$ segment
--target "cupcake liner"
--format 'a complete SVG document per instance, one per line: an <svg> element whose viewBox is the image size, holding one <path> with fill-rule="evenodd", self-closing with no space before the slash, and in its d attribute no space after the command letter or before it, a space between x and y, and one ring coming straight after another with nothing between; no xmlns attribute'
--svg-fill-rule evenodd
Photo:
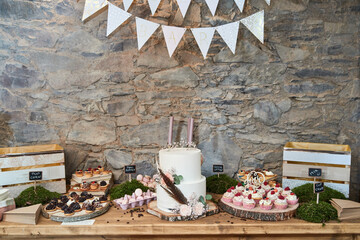
<svg viewBox="0 0 360 240"><path fill-rule="evenodd" d="M287 208L289 206L286 204L276 204L275 202L275 208L283 210Z"/></svg>
<svg viewBox="0 0 360 240"><path fill-rule="evenodd" d="M298 199L294 200L287 200L287 203L290 205L294 205L298 203Z"/></svg>
<svg viewBox="0 0 360 240"><path fill-rule="evenodd" d="M252 204L243 203L243 207L246 209L251 209L255 208L255 204L252 203Z"/></svg>
<svg viewBox="0 0 360 240"><path fill-rule="evenodd" d="M254 199L256 205L259 204L259 203L261 199L262 198L258 199Z"/></svg>
<svg viewBox="0 0 360 240"><path fill-rule="evenodd" d="M230 203L232 202L232 199L228 198L224 198L223 196L222 201Z"/></svg>
<svg viewBox="0 0 360 240"><path fill-rule="evenodd" d="M243 204L243 202L235 201L233 201L233 204L237 206L242 206Z"/></svg>
<svg viewBox="0 0 360 240"><path fill-rule="evenodd" d="M260 204L260 208L264 210L271 210L273 206L272 204L270 205L266 205L262 204L261 206Z"/></svg>

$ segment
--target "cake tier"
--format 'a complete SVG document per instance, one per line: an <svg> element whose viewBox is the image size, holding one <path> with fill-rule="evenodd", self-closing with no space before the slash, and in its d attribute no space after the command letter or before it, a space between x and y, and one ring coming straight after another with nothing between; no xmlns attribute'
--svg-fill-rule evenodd
<svg viewBox="0 0 360 240"><path fill-rule="evenodd" d="M195 193L197 197L203 196L205 199L206 193L206 178L203 175L199 181L189 182L181 182L181 184L177 185L176 185L184 195L188 200L194 192ZM160 210L167 212L171 212L170 208L171 209L175 208L179 203L169 196L167 192L158 184L157 189L157 205Z"/></svg>
<svg viewBox="0 0 360 240"><path fill-rule="evenodd" d="M202 178L201 173L201 152L199 149L191 148L175 148L171 149L166 149L160 150L159 155L159 161L160 167L165 173L173 169L176 175L183 175L183 182L191 182L198 181Z"/></svg>

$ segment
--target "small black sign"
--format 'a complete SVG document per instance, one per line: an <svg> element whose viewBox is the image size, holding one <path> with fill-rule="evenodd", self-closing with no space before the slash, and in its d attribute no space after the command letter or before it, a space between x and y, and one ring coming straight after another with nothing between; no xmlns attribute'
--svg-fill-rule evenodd
<svg viewBox="0 0 360 240"><path fill-rule="evenodd" d="M213 165L213 172L216 173L220 173L224 172L224 165Z"/></svg>
<svg viewBox="0 0 360 240"><path fill-rule="evenodd" d="M319 193L324 191L324 183L322 182L318 182L320 183L314 183L314 193Z"/></svg>
<svg viewBox="0 0 360 240"><path fill-rule="evenodd" d="M125 173L128 174L132 174L136 173L136 165L126 165L125 168Z"/></svg>
<svg viewBox="0 0 360 240"><path fill-rule="evenodd" d="M309 172L308 173L309 177L321 177L322 175L322 169L320 168L309 168Z"/></svg>
<svg viewBox="0 0 360 240"><path fill-rule="evenodd" d="M29 180L33 180L34 181L38 180L42 180L42 171L32 171L34 172L29 172Z"/></svg>

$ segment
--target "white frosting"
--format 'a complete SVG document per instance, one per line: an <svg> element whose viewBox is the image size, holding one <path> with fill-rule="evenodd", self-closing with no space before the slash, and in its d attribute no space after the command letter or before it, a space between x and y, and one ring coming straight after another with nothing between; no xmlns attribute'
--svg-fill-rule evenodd
<svg viewBox="0 0 360 240"><path fill-rule="evenodd" d="M234 197L234 193L232 192L225 192L223 196L225 198L233 198Z"/></svg>
<svg viewBox="0 0 360 240"><path fill-rule="evenodd" d="M191 148L174 148L172 149L168 149L160 150L159 155L159 166L165 173L174 170L176 175L183 175L183 180L177 186L186 198L190 198L194 192L198 197L203 196L205 199L206 193L206 178L201 175L201 152L199 149ZM169 210L175 208L180 204L169 196L167 192L158 184L157 189L157 205L160 210L168 212L172 212Z"/></svg>
<svg viewBox="0 0 360 240"><path fill-rule="evenodd" d="M233 202L243 202L244 198L242 195L240 196L236 196L233 198Z"/></svg>
<svg viewBox="0 0 360 240"><path fill-rule="evenodd" d="M276 204L281 205L287 205L287 200L285 199L276 199L275 202Z"/></svg>
<svg viewBox="0 0 360 240"><path fill-rule="evenodd" d="M286 199L291 200L296 200L297 198L298 197L294 194L295 195L291 195L289 194L286 198Z"/></svg>
<svg viewBox="0 0 360 240"><path fill-rule="evenodd" d="M264 200L266 199L263 199L259 201L259 204L262 205L271 205L272 203L270 199Z"/></svg>
<svg viewBox="0 0 360 240"><path fill-rule="evenodd" d="M261 199L262 197L262 195L258 190L255 194L253 191L252 196L252 198L255 199Z"/></svg>
<svg viewBox="0 0 360 240"><path fill-rule="evenodd" d="M255 203L254 199L252 199L244 198L243 201L243 203L250 204L255 204Z"/></svg>

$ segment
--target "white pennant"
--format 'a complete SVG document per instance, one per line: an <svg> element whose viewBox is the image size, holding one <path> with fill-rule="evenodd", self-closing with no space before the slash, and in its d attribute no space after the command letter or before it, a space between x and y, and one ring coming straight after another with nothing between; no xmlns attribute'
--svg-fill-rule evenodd
<svg viewBox="0 0 360 240"><path fill-rule="evenodd" d="M158 4L159 6L161 0L148 0L148 3L150 7L152 14L153 15L154 15L158 7Z"/></svg>
<svg viewBox="0 0 360 240"><path fill-rule="evenodd" d="M84 21L92 15L96 13L102 9L107 6L108 2L107 0L86 0L85 2L83 15L82 20L83 21Z"/></svg>
<svg viewBox="0 0 360 240"><path fill-rule="evenodd" d="M189 7L191 0L177 0L177 2L179 6L180 11L182 14L183 18L185 18L185 16Z"/></svg>
<svg viewBox="0 0 360 240"><path fill-rule="evenodd" d="M235 53L237 40L239 28L239 21L235 22L223 25L216 28L217 31L225 42L232 52L234 55Z"/></svg>
<svg viewBox="0 0 360 240"><path fill-rule="evenodd" d="M152 35L160 25L160 24L155 23L141 18L136 17L136 25L137 37L138 45L138 49L139 51L142 47Z"/></svg>
<svg viewBox="0 0 360 240"><path fill-rule="evenodd" d="M214 16L219 2L219 0L205 0L213 16Z"/></svg>
<svg viewBox="0 0 360 240"><path fill-rule="evenodd" d="M270 4L271 0L265 0L268 5L270 6Z"/></svg>
<svg viewBox="0 0 360 240"><path fill-rule="evenodd" d="M133 2L133 0L123 0L124 8L125 11L129 11L128 10Z"/></svg>
<svg viewBox="0 0 360 240"><path fill-rule="evenodd" d="M108 11L107 30L107 36L108 36L123 23L131 16L131 14L125 11L110 3L109 4Z"/></svg>
<svg viewBox="0 0 360 240"><path fill-rule="evenodd" d="M240 22L244 24L255 36L259 40L263 43L264 43L264 10L262 10L250 16L240 20Z"/></svg>
<svg viewBox="0 0 360 240"><path fill-rule="evenodd" d="M164 34L165 41L168 49L169 56L171 57L174 51L178 45L180 41L186 30L186 28L174 27L170 26L166 26L162 25L162 29Z"/></svg>
<svg viewBox="0 0 360 240"><path fill-rule="evenodd" d="M245 4L245 0L234 0L236 4L240 10L240 12L243 12L244 4Z"/></svg>
<svg viewBox="0 0 360 240"><path fill-rule="evenodd" d="M211 27L207 28L195 28L191 29L191 30L200 49L204 58L205 59L211 43L215 30L215 28Z"/></svg>

